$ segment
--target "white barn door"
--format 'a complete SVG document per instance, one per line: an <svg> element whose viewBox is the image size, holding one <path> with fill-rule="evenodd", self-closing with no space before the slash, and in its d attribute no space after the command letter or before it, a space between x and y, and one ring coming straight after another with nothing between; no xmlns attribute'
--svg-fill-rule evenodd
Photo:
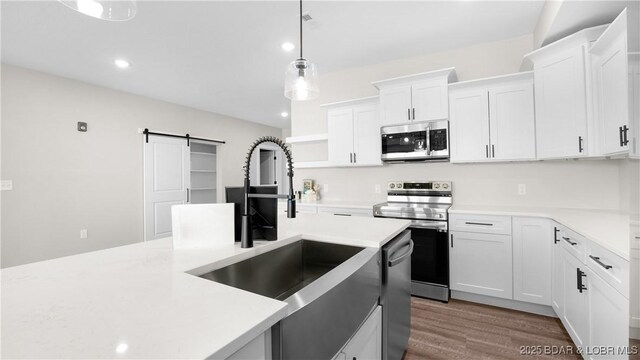
<svg viewBox="0 0 640 360"><path fill-rule="evenodd" d="M144 240L152 240L171 236L171 205L187 203L190 180L189 150L185 139L148 135L148 142L144 143Z"/></svg>

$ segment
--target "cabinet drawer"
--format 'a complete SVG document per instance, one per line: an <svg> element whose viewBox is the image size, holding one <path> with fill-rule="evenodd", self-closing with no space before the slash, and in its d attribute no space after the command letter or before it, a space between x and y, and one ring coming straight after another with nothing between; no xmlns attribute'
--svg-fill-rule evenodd
<svg viewBox="0 0 640 360"><path fill-rule="evenodd" d="M560 225L559 228L558 238L563 247L571 254L579 260L584 263L586 263L586 250L588 242L586 238L581 235L562 225Z"/></svg>
<svg viewBox="0 0 640 360"><path fill-rule="evenodd" d="M338 216L354 216L369 217L373 217L373 209L352 208L336 207L318 207L318 213L328 214L332 214Z"/></svg>
<svg viewBox="0 0 640 360"><path fill-rule="evenodd" d="M456 231L483 233L498 234L511 235L511 216L472 215L467 215L451 214L449 221L451 230Z"/></svg>
<svg viewBox="0 0 640 360"><path fill-rule="evenodd" d="M629 261L626 260L597 244L589 241L586 262L588 267L610 285L628 299L629 297Z"/></svg>

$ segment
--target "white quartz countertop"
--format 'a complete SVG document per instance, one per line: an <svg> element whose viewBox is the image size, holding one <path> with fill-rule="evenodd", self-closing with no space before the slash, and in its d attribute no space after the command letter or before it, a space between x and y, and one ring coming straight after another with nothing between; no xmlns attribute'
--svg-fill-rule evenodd
<svg viewBox="0 0 640 360"><path fill-rule="evenodd" d="M251 249L241 249L238 244L212 249L193 249L173 250L171 238L151 241L4 269L0 272L1 278L2 321L1 358L143 358L147 359L226 358L287 315L287 303L244 291L197 277L188 273L199 274L245 259L301 239L324 241L363 246L379 247L406 228L410 222L401 220L301 214L297 219L281 218L279 241L262 242Z"/></svg>
<svg viewBox="0 0 640 360"><path fill-rule="evenodd" d="M630 233L631 217L627 214L619 211L611 210L585 209L555 208L533 207L501 206L471 205L455 205L450 208L449 213L454 214L472 214L518 216L540 217L549 218L563 225L620 256L627 260L630 260Z"/></svg>
<svg viewBox="0 0 640 360"><path fill-rule="evenodd" d="M297 205L307 206L306 205L321 207L351 208L358 209L367 209L373 211L373 206L378 203L385 202L383 201L351 201L329 200L322 199L314 201L306 200L296 200Z"/></svg>

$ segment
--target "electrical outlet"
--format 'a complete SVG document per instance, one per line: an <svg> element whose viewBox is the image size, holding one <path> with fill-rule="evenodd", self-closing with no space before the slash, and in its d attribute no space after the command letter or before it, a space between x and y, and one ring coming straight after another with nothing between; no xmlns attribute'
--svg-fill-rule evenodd
<svg viewBox="0 0 640 360"><path fill-rule="evenodd" d="M81 229L80 232L80 239L86 239L88 237L88 233L87 229Z"/></svg>
<svg viewBox="0 0 640 360"><path fill-rule="evenodd" d="M379 194L381 192L381 188L380 184L376 184L375 183L374 188L375 193Z"/></svg>
<svg viewBox="0 0 640 360"><path fill-rule="evenodd" d="M328 184L324 184L321 189L323 189L321 190L325 193L328 193L329 191L329 186Z"/></svg>
<svg viewBox="0 0 640 360"><path fill-rule="evenodd" d="M8 191L13 189L13 187L12 180L2 180L0 184L2 184L1 185L0 189L3 191Z"/></svg>
<svg viewBox="0 0 640 360"><path fill-rule="evenodd" d="M526 184L518 184L518 195L526 195Z"/></svg>

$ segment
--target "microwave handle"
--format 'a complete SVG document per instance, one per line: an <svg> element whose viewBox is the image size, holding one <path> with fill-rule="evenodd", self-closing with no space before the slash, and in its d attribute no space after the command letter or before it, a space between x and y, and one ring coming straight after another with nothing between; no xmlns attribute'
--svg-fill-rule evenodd
<svg viewBox="0 0 640 360"><path fill-rule="evenodd" d="M431 128L429 127L427 127L426 132L426 154L429 155L430 155L431 149L430 138L430 134Z"/></svg>

